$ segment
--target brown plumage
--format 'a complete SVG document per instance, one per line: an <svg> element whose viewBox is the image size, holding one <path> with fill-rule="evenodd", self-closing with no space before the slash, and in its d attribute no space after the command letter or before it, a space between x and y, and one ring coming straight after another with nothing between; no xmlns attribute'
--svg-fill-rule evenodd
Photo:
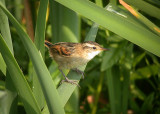
<svg viewBox="0 0 160 114"><path fill-rule="evenodd" d="M65 81L74 84L78 84L74 82L76 81L70 80L64 75L64 74L62 70L65 69L72 69L77 71L77 72L82 74L84 78L83 72L77 69L77 68L86 64L95 56L101 52L102 51L107 49L101 47L98 43L92 41L82 42L84 43L79 43L61 42L53 44L47 41L45 41L45 46L49 49L50 55L56 62L58 65L60 70L65 78Z"/></svg>

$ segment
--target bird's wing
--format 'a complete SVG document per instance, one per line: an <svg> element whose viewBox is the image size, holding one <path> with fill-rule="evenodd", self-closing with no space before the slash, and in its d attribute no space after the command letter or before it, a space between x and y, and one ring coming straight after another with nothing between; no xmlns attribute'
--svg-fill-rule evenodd
<svg viewBox="0 0 160 114"><path fill-rule="evenodd" d="M73 43L59 42L61 43L53 44L55 45L51 47L52 51L60 55L61 56L68 57L72 55L73 54L75 50L75 45L77 44Z"/></svg>

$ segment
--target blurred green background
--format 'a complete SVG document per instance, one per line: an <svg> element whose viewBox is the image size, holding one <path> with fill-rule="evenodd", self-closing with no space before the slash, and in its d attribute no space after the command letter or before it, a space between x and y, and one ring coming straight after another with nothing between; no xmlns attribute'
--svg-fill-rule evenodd
<svg viewBox="0 0 160 114"><path fill-rule="evenodd" d="M140 18L135 17L116 0L70 0L50 0L46 5L44 0L5 0L6 7L11 13L15 17L32 40L34 40L37 48L40 51L48 69L57 88L59 87L59 83L62 78L62 76L58 69L57 64L49 56L48 50L43 46L44 38L52 43L61 42L82 42L87 39L94 40L105 48L109 48L109 51L101 53L88 63L85 70L85 78L79 81L81 88L76 87L72 88L70 93L63 92L59 89L60 96L68 96L65 100L61 99L64 104L63 104L66 114L92 113L93 114L106 114L110 113L117 114L134 114L140 113L144 114L149 113L156 114L160 114L160 50L160 31L153 29L156 27L160 26L160 0L138 0L140 1L132 0L133 1L125 0L124 1L133 7L139 14ZM14 52L14 56L28 83L43 114L47 114L49 113L46 107L46 101L39 85L32 80L39 80L34 78L35 72L31 61L28 55L24 45L18 35L18 33L13 24L9 23L12 43ZM10 113L13 114L24 114L27 112L20 97L17 94L14 88L10 87L7 87L6 81L11 79L6 78L6 66L0 53L0 112L6 114ZM3 11L0 9L0 32L3 37L3 23L1 19L5 16L1 15ZM10 97L6 92L8 88L14 93ZM66 91L70 90L70 86L66 86ZM14 99L9 102L5 102L10 99ZM42 6L40 10L40 2ZM105 10L107 13L105 16Z"/></svg>

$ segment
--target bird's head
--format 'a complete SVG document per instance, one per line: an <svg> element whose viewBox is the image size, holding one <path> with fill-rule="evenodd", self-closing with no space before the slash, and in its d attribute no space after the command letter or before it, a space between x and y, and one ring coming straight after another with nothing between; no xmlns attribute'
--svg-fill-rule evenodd
<svg viewBox="0 0 160 114"><path fill-rule="evenodd" d="M88 60L90 60L100 53L100 52L105 51L109 50L108 49L101 47L98 43L91 41L85 41L87 42L83 42L82 45L83 51L84 51L86 55Z"/></svg>

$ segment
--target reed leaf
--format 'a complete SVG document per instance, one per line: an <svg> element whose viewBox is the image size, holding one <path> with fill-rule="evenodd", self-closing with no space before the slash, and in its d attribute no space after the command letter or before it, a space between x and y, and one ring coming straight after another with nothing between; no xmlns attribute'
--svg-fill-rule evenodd
<svg viewBox="0 0 160 114"><path fill-rule="evenodd" d="M41 55L40 54L33 43L29 37L25 32L20 25L15 19L4 6L0 2L0 8L3 10L10 20L12 24L13 24L17 31L30 57L32 62L37 75L43 91L50 113L59 113L63 114L64 113L64 109L62 108L61 101L55 86L50 75L48 70L47 67L46 67Z"/></svg>
<svg viewBox="0 0 160 114"><path fill-rule="evenodd" d="M40 3L38 13L36 24L35 37L34 42L37 48L41 53L41 54L44 59L45 49L44 44L45 36L46 22L47 8L49 1L50 0L40 0ZM41 87L37 77L35 71L33 71L33 92L39 105L41 109L44 107L45 101L43 93L41 89L40 89Z"/></svg>
<svg viewBox="0 0 160 114"><path fill-rule="evenodd" d="M16 88L17 92L18 92L21 99L23 103L27 113L33 114L38 113L40 114L41 112L36 101L28 84L25 78L24 77L24 76L15 59L13 56L13 55L7 46L1 35L0 36L0 51L7 66L8 70L8 71L10 74Z"/></svg>
<svg viewBox="0 0 160 114"><path fill-rule="evenodd" d="M98 7L97 5L89 1L83 0L54 0L77 12L89 19L108 29L113 32L126 39L141 47L150 52L158 56L160 56L160 50L159 52L160 44L160 37L156 35L152 32L140 26L134 24L130 21L128 19L116 14L112 13L108 11L103 8Z"/></svg>

